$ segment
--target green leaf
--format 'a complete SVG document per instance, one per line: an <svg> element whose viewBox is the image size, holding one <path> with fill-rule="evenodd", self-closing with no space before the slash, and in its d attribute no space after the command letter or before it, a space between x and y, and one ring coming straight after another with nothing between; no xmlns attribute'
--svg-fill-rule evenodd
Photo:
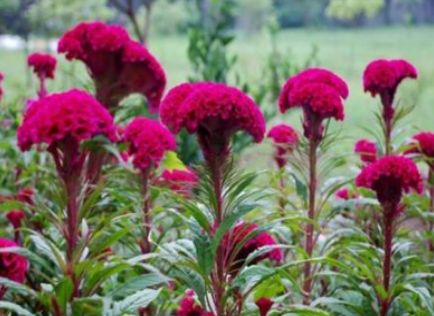
<svg viewBox="0 0 434 316"><path fill-rule="evenodd" d="M121 316L127 313L132 313L136 314L138 309L146 307L160 295L161 289L159 290L145 289L134 294L126 298L121 301L114 304L113 311L113 316Z"/></svg>
<svg viewBox="0 0 434 316"><path fill-rule="evenodd" d="M123 297L144 289L160 284L169 282L171 279L159 273L147 273L149 274L142 275L132 279L121 285L112 291L110 295L114 297Z"/></svg>
<svg viewBox="0 0 434 316"><path fill-rule="evenodd" d="M194 243L196 250L197 257L198 263L199 268L202 274L207 275L212 271L214 264L215 253L212 249L211 242L209 235L203 233L199 233L194 235Z"/></svg>
<svg viewBox="0 0 434 316"><path fill-rule="evenodd" d="M74 286L73 282L70 277L66 277L56 286L54 290L59 307L64 311L66 311L67 304L70 300L74 290Z"/></svg>
<svg viewBox="0 0 434 316"><path fill-rule="evenodd" d="M21 316L36 316L36 315L17 305L13 303L4 301L0 301L0 310L8 310L13 312Z"/></svg>
<svg viewBox="0 0 434 316"><path fill-rule="evenodd" d="M3 286L13 291L24 295L28 295L35 296L37 295L35 291L23 284L18 283L6 278L0 277L0 287Z"/></svg>
<svg viewBox="0 0 434 316"><path fill-rule="evenodd" d="M168 171L177 170L186 170L187 168L184 164L177 156L176 152L172 151L167 151L161 163L160 168L162 170L170 170Z"/></svg>

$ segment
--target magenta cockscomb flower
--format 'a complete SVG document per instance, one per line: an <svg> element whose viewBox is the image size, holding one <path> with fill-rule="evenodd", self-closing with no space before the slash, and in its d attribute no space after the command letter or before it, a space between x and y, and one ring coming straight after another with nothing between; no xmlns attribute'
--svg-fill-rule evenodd
<svg viewBox="0 0 434 316"><path fill-rule="evenodd" d="M304 120L303 124L306 137L320 138L322 133L322 122L324 119L333 118L337 120L344 120L344 112L343 99L347 98L349 93L347 85L340 77L328 70L319 68L312 68L304 71L295 76L291 77L286 83L283 88L279 98L279 106L282 113L291 108L296 107L302 107L304 114Z"/></svg>
<svg viewBox="0 0 434 316"><path fill-rule="evenodd" d="M275 302L271 299L266 297L262 297L255 301L255 304L258 308L260 312L260 316L267 316L272 307L274 303Z"/></svg>
<svg viewBox="0 0 434 316"><path fill-rule="evenodd" d="M280 124L271 128L267 136L268 138L272 139L276 149L275 157L274 158L279 168L283 168L287 162L286 156L296 147L299 140L298 132L292 127L286 124Z"/></svg>
<svg viewBox="0 0 434 316"><path fill-rule="evenodd" d="M351 191L347 188L343 188L339 190L335 193L335 196L343 200L347 200L360 198L357 192L353 191Z"/></svg>
<svg viewBox="0 0 434 316"><path fill-rule="evenodd" d="M234 133L241 130L246 131L257 142L263 141L265 130L265 120L263 115L259 108L251 98L246 95L239 89L222 84L205 82L203 83L188 83L182 84L170 90L168 94L162 103L161 110L161 116L162 120L173 132L178 133L183 127L190 133L197 133L199 141L206 159L212 156L227 156L229 149L230 140Z"/></svg>
<svg viewBox="0 0 434 316"><path fill-rule="evenodd" d="M144 117L138 117L133 120L126 128L123 135L123 140L130 144L128 154L133 157L133 165L137 168L143 170L153 167L158 167L166 152L174 150L176 147L176 142L175 138L165 126L158 122Z"/></svg>
<svg viewBox="0 0 434 316"><path fill-rule="evenodd" d="M359 155L360 158L362 162L367 163L371 163L377 160L377 147L376 143L366 139L361 139L356 142L356 143L354 147L354 152Z"/></svg>
<svg viewBox="0 0 434 316"><path fill-rule="evenodd" d="M0 72L0 102L1 102L3 95L3 90L1 84L4 78L3 74Z"/></svg>
<svg viewBox="0 0 434 316"><path fill-rule="evenodd" d="M9 279L18 283L24 283L25 279L25 274L28 268L28 260L24 257L14 252L0 252L0 277ZM15 248L20 246L18 244L10 240L4 238L0 238L0 249L9 248ZM0 294L2 291L0 285Z"/></svg>
<svg viewBox="0 0 434 316"><path fill-rule="evenodd" d="M195 299L194 296L195 295L194 291L190 290L188 291L187 291L185 296L180 300L179 306L176 312L176 316L213 316L215 315L211 312L206 312L201 306L197 304Z"/></svg>
<svg viewBox="0 0 434 316"><path fill-rule="evenodd" d="M116 133L111 114L97 101L90 95L85 92L78 90L69 90L71 91L51 95L37 101L25 112L24 119L17 132L18 144L22 151L29 150L32 145L45 143L50 146L58 146L63 147L66 152L72 149L68 144L74 143L77 147L82 141L88 140L98 135L103 135L112 141L116 141Z"/></svg>
<svg viewBox="0 0 434 316"><path fill-rule="evenodd" d="M376 192L378 200L382 205L399 204L400 201L403 194L412 190L421 193L423 189L423 185L422 178L417 167L413 161L403 156L386 156L367 166L363 169L356 179L356 186L368 188Z"/></svg>
<svg viewBox="0 0 434 316"><path fill-rule="evenodd" d="M9 212L8 212L6 216L6 217L10 223L11 223L14 228L15 229L19 229L23 220L25 216L25 214L23 211L19 210L13 210Z"/></svg>
<svg viewBox="0 0 434 316"><path fill-rule="evenodd" d="M49 54L39 53L34 53L28 56L27 61L28 65L33 71L40 79L45 79L47 78L54 79L55 71L56 66L57 62L56 58Z"/></svg>
<svg viewBox="0 0 434 316"><path fill-rule="evenodd" d="M412 151L417 153L421 153L422 154L428 158L434 158L434 133L432 132L422 132L413 136L413 146Z"/></svg>
<svg viewBox="0 0 434 316"><path fill-rule="evenodd" d="M58 51L65 54L68 60L78 59L85 63L95 83L97 99L107 107L112 108L118 105L122 99L133 93L138 93L143 95L147 98L151 111L157 111L166 83L165 72L159 63L144 46L130 38L126 31L121 26L110 25L100 22L82 22L63 35L59 42Z"/></svg>
<svg viewBox="0 0 434 316"><path fill-rule="evenodd" d="M164 170L162 174L161 179L163 183L167 184L170 189L175 192L187 196L189 196L191 190L197 186L199 179L196 173L191 169L189 168L184 170Z"/></svg>

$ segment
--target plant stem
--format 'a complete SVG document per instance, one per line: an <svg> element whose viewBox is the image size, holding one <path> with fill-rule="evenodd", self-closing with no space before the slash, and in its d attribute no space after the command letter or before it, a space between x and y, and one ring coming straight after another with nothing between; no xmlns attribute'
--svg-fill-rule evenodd
<svg viewBox="0 0 434 316"><path fill-rule="evenodd" d="M143 170L141 175L142 183L143 207L143 230L142 253L145 254L151 252L151 244L149 239L151 228L151 218L150 211L151 207L149 191L149 180L150 172L151 168L146 168L148 169Z"/></svg>
<svg viewBox="0 0 434 316"><path fill-rule="evenodd" d="M314 227L313 222L315 219L315 200L317 181L316 174L317 154L317 150L318 142L315 136L311 136L309 140L309 204L308 217L311 222L305 226L305 249L304 249L308 256L307 259L311 259L314 245L313 240ZM305 262L304 267L303 294L303 304L308 305L310 304L311 298L312 285L311 272L312 267L310 262Z"/></svg>
<svg viewBox="0 0 434 316"><path fill-rule="evenodd" d="M386 316L388 312L390 304L390 295L389 290L390 284L391 266L392 250L393 228L393 222L394 216L396 212L397 205L393 204L391 206L387 206L391 209L385 210L384 225L384 240L385 238L384 247L384 251L383 274L383 285L384 289L387 293L386 299L382 300L381 305L381 316Z"/></svg>
<svg viewBox="0 0 434 316"><path fill-rule="evenodd" d="M433 167L430 166L428 176L429 194L430 202L429 206L429 210L433 215L434 213L434 172ZM428 223L428 232L430 236L433 233L434 227L434 222L431 218ZM434 250L434 243L431 237L431 241L429 243L429 249L432 253Z"/></svg>

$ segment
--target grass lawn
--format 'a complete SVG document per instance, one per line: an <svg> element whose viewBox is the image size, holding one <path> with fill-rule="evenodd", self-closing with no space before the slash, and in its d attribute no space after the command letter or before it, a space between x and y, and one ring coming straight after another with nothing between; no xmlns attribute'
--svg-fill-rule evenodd
<svg viewBox="0 0 434 316"><path fill-rule="evenodd" d="M347 134L354 137L364 134L359 127L371 124L373 118L372 111L378 105L378 101L363 93L361 76L365 65L370 61L377 58L404 58L414 63L420 71L420 80L416 82L406 82L400 92L402 102L418 104L407 125L416 129L434 129L434 77L434 42L429 39L434 37L434 27L419 27L417 28L367 29L361 30L292 30L282 32L279 37L279 45L282 52L289 52L288 57L302 62L311 51L314 45L318 47L319 66L331 69L345 78L350 86L350 97L346 104L346 119L342 126ZM230 50L238 56L236 71L243 76L244 80L254 84L260 80L264 63L270 50L268 37L262 34L246 35L239 34ZM190 73L190 67L187 58L187 38L181 36L153 37L150 43L150 49L159 59L167 71L170 86L184 81ZM12 52L0 51L0 70L6 77L4 85L6 92L6 101L3 106L16 95L26 92L25 58L23 52ZM82 67L77 63L73 66L62 61L60 67L61 71L52 89L60 89L78 84L64 73ZM290 121L297 123L298 119L297 115L291 115ZM28 96L33 92L27 91Z"/></svg>

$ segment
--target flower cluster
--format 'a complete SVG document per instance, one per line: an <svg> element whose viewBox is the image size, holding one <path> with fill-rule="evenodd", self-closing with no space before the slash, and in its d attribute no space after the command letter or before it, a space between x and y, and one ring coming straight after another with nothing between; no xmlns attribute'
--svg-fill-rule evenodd
<svg viewBox="0 0 434 316"><path fill-rule="evenodd" d="M347 85L342 79L332 72L325 69L315 68L310 68L289 79L284 86L279 98L279 106L282 113L291 108L296 107L302 107L304 112L305 119L304 122L305 134L307 137L314 136L318 137L320 135L313 135L321 132L320 124L324 119L333 118L340 120L344 120L344 108L342 100L347 98L349 94ZM316 132L315 129L320 129Z"/></svg>
<svg viewBox="0 0 434 316"><path fill-rule="evenodd" d="M415 67L405 60L388 60L380 59L372 62L365 69L363 76L363 82L364 90L374 96L378 94L384 98L387 94L390 98L389 100L392 104L394 95L398 86L404 79L409 78L416 79L418 75Z"/></svg>
<svg viewBox="0 0 434 316"><path fill-rule="evenodd" d="M263 114L253 100L246 95L239 89L222 84L205 82L203 83L188 83L182 84L170 90L168 94L162 103L161 110L161 116L162 120L173 132L178 133L183 127L190 133L198 133L200 143L204 152L205 156L212 153L216 154L226 150L233 134L238 131L243 130L250 134L256 142L262 142L265 131L265 120ZM216 149L212 147L219 144Z"/></svg>
<svg viewBox="0 0 434 316"><path fill-rule="evenodd" d="M24 219L25 214L23 211L19 210L13 210L9 212L8 212L6 216L6 217L10 223L11 223L14 228L15 229L16 229L20 228L22 220Z"/></svg>
<svg viewBox="0 0 434 316"><path fill-rule="evenodd" d="M27 62L29 67L33 68L33 72L42 80L48 78L54 79L54 75L57 62L56 58L48 54L38 53L34 53L28 56Z"/></svg>
<svg viewBox="0 0 434 316"><path fill-rule="evenodd" d="M195 293L191 290L189 290L180 302L179 306L176 312L176 316L213 316L215 315L211 312L206 312L201 306L197 304L194 298Z"/></svg>
<svg viewBox="0 0 434 316"><path fill-rule="evenodd" d="M354 152L359 155L360 158L362 162L369 163L375 162L377 158L377 147L376 143L366 139L361 139L356 142L356 143L354 147Z"/></svg>
<svg viewBox="0 0 434 316"><path fill-rule="evenodd" d="M157 167L163 158L166 151L170 151L176 149L176 141L174 137L166 127L160 123L144 117L138 117L133 120L126 128L123 135L123 140L130 144L128 154L133 157L133 165L139 169L144 170L154 166Z"/></svg>
<svg viewBox="0 0 434 316"><path fill-rule="evenodd" d="M413 145L412 152L415 152L420 153L424 155L429 158L434 158L434 133L432 132L422 132L413 136L414 143Z"/></svg>
<svg viewBox="0 0 434 316"><path fill-rule="evenodd" d="M290 126L286 124L279 124L270 129L269 133L268 133L267 137L272 139L277 149L275 157L275 160L280 169L286 164L285 156L290 153L297 144L299 140L299 136L295 129Z"/></svg>
<svg viewBox="0 0 434 316"><path fill-rule="evenodd" d="M351 191L347 188L342 188L336 192L335 196L343 200L357 199L359 196L357 192Z"/></svg>
<svg viewBox="0 0 434 316"><path fill-rule="evenodd" d="M196 173L192 169L180 170L176 169L174 170L164 170L161 177L164 182L168 184L169 188L173 191L182 194L186 195L190 191L197 186L199 179Z"/></svg>
<svg viewBox="0 0 434 316"><path fill-rule="evenodd" d="M23 122L18 129L17 133L18 143L19 147L24 151L29 150L33 144L38 144L45 143L49 145L53 145L69 139L79 145L83 140L88 140L97 135L104 135L112 141L116 140L115 128L112 117L106 109L90 95L84 92L77 90L69 90L71 91L51 95L37 101L26 111Z"/></svg>
<svg viewBox="0 0 434 316"><path fill-rule="evenodd" d="M376 192L379 202L384 205L398 205L404 192L408 192L412 189L421 194L423 187L422 178L415 163L411 160L402 156L386 156L367 166L363 169L356 179L356 185L360 187L366 187Z"/></svg>
<svg viewBox="0 0 434 316"><path fill-rule="evenodd" d="M78 59L85 63L96 85L97 99L107 107L115 107L124 98L132 93L142 94L147 98L151 111L156 111L163 95L166 83L166 77L163 69L159 63L143 45L131 39L125 30L119 26L109 25L99 22L82 22L63 35L59 42L58 51L66 54L67 60Z"/></svg>
<svg viewBox="0 0 434 316"><path fill-rule="evenodd" d="M25 274L28 268L28 262L26 258L18 254L10 252L0 252L0 277L9 279L16 282L20 283L24 283L25 279ZM8 248L12 248L19 247L16 243L7 239L0 238L0 249Z"/></svg>

